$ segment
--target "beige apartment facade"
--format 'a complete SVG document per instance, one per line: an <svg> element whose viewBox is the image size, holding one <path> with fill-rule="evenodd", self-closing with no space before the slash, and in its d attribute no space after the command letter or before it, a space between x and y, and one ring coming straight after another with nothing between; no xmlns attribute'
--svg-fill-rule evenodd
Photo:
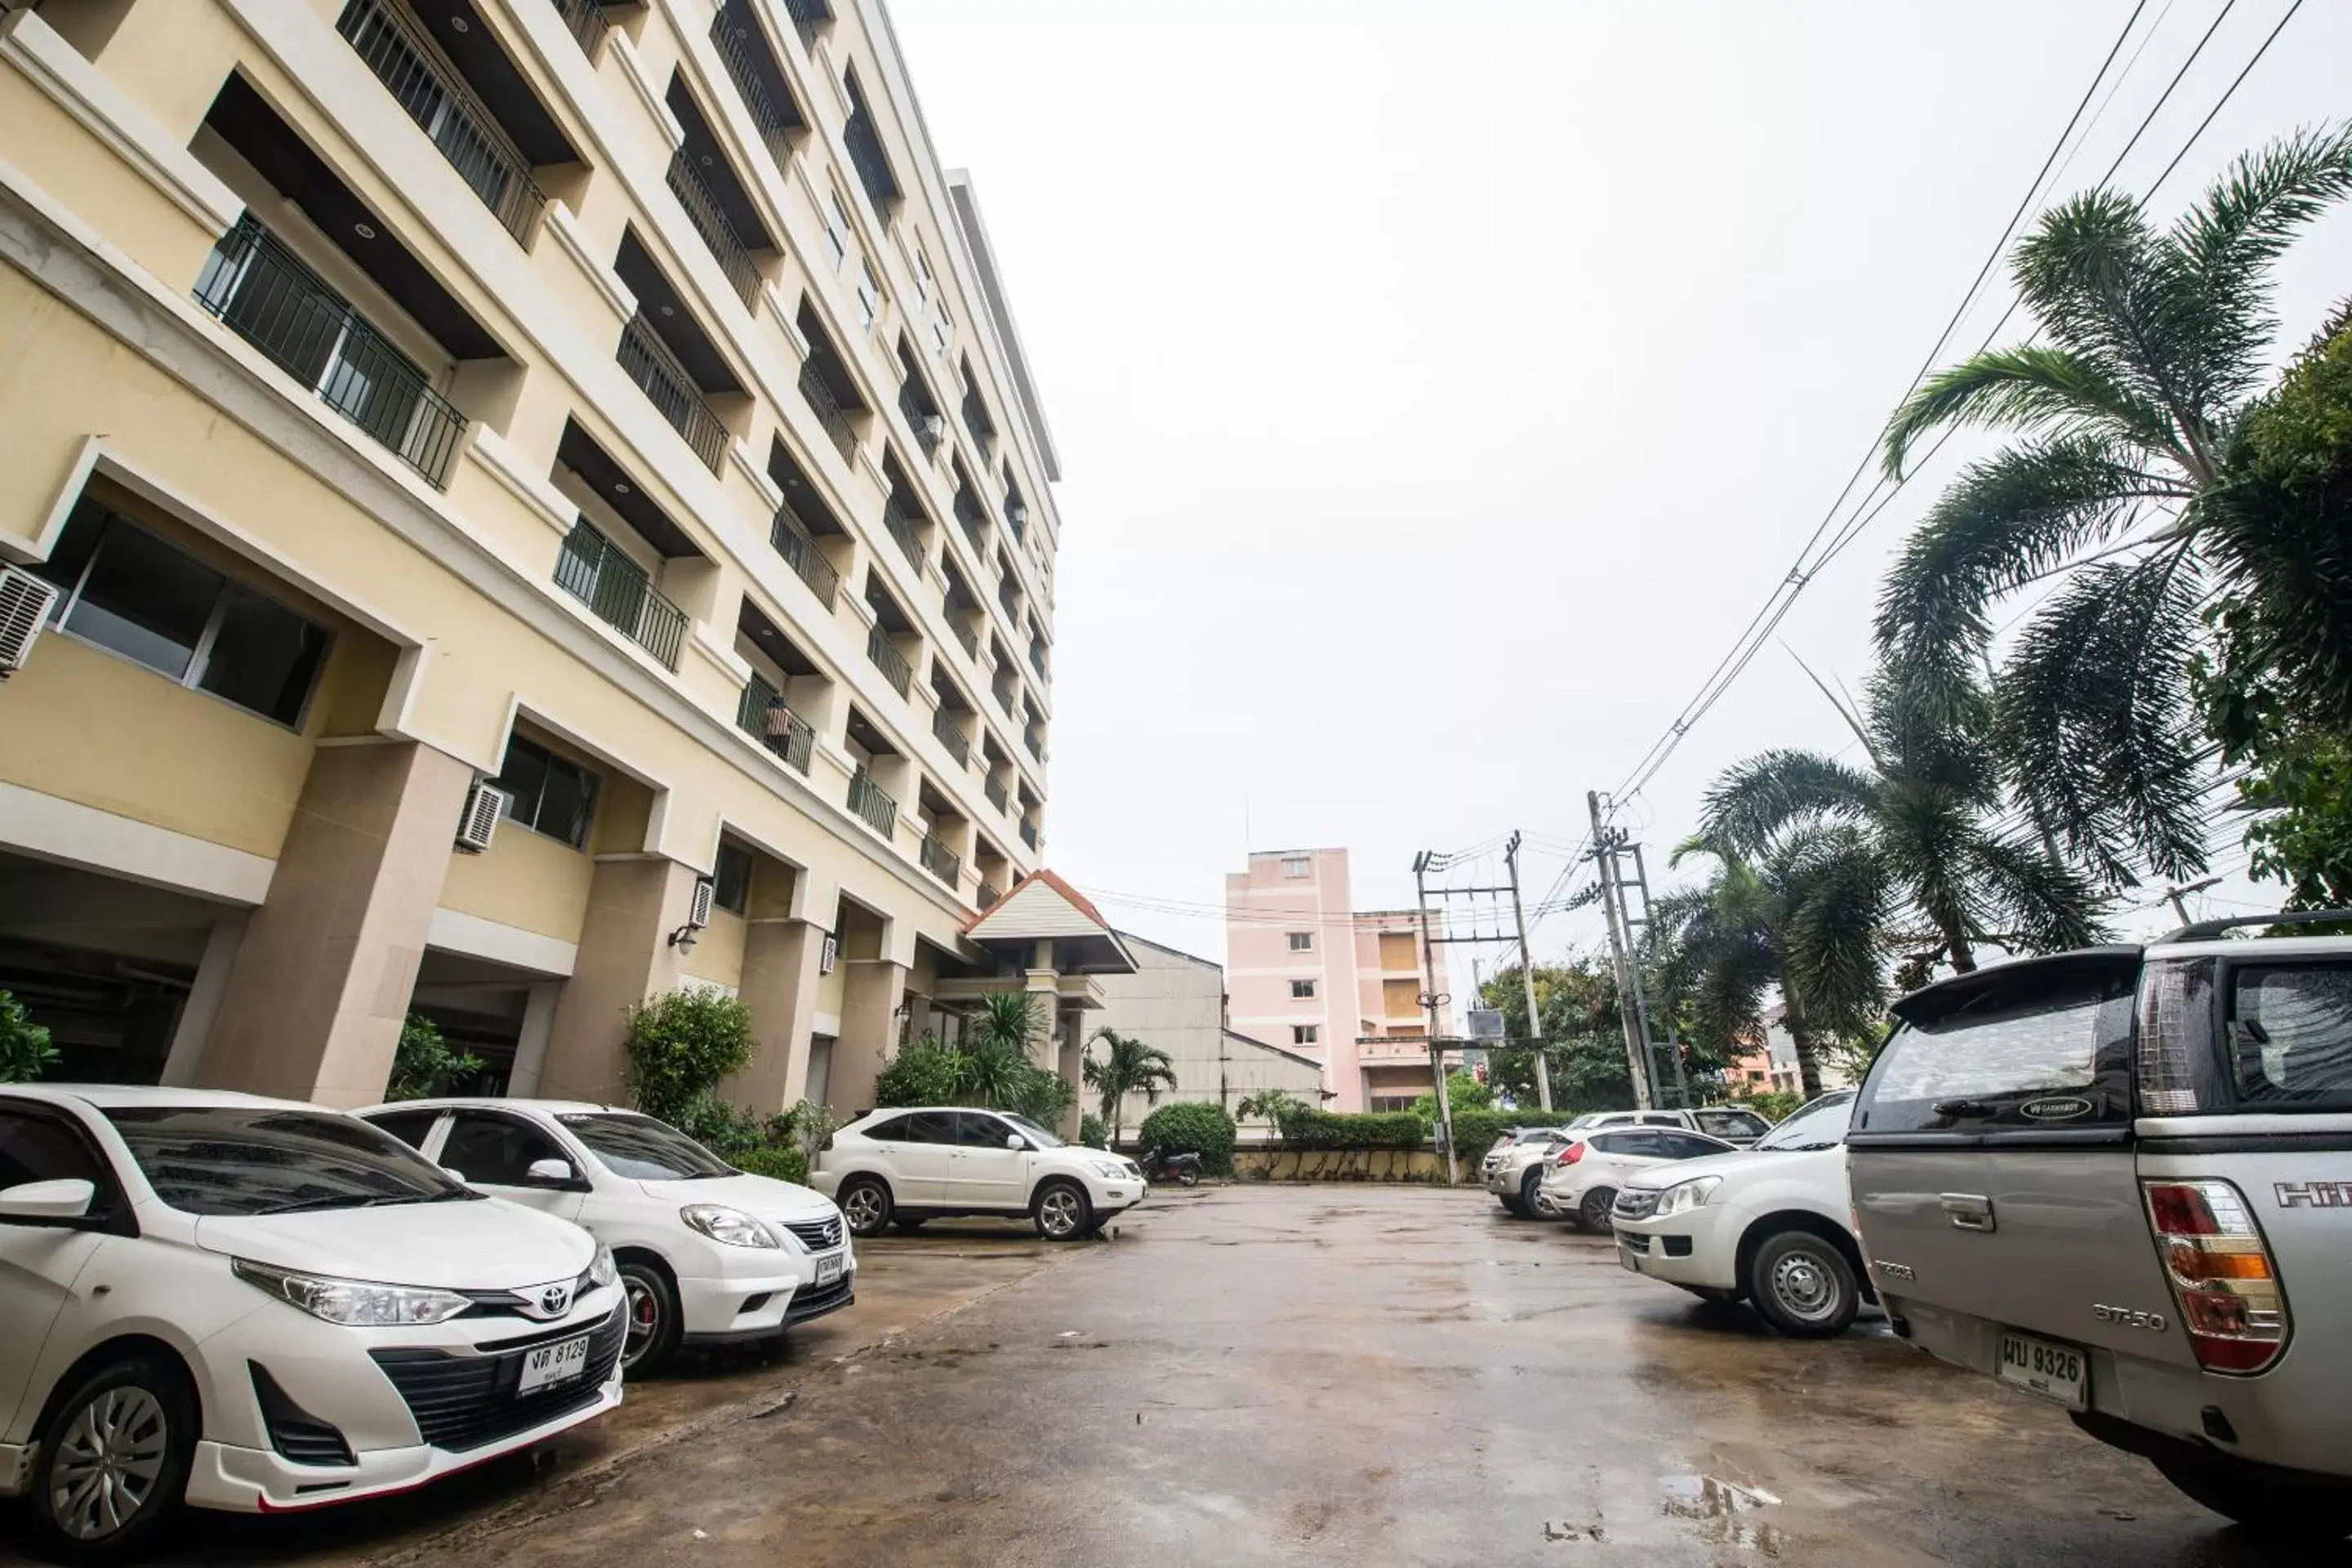
<svg viewBox="0 0 2352 1568"><path fill-rule="evenodd" d="M852 1110L927 998L1010 983L1052 950L975 943L967 928L1041 864L1058 467L969 178L940 170L876 0L50 0L0 11L0 553L16 603L54 591L42 628L0 687L0 983L54 1030L73 1077L227 1086L349 1105L380 1098L402 1019L418 1011L487 1059L488 1087L592 1099L619 1095L623 1008L682 983L728 987L750 1004L761 1047L736 1097L763 1110L814 1097ZM1089 1004L1080 984L1057 1015L1065 1056Z"/></svg>

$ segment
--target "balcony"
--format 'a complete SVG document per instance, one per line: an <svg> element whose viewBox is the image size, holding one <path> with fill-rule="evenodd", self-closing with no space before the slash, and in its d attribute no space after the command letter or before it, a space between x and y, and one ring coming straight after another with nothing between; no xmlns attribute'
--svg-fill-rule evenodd
<svg viewBox="0 0 2352 1568"><path fill-rule="evenodd" d="M586 605L594 615L649 652L667 668L675 669L688 618L684 612L652 586L649 575L594 527L583 521L576 523L561 549L554 574L557 584Z"/></svg>
<svg viewBox="0 0 2352 1568"><path fill-rule="evenodd" d="M961 870L961 858L933 834L927 833L920 843L919 858L923 868L951 889L957 885Z"/></svg>
<svg viewBox="0 0 2352 1568"><path fill-rule="evenodd" d="M883 521L887 531L919 573L923 566L925 556L915 522L899 505L895 496L885 497L883 504Z"/></svg>
<svg viewBox="0 0 2352 1568"><path fill-rule="evenodd" d="M798 376L798 389L845 461L855 461L856 437L846 412L813 363L804 362Z"/></svg>
<svg viewBox="0 0 2352 1568"><path fill-rule="evenodd" d="M814 728L792 713L779 692L765 679L755 673L746 684L737 711L738 725L789 766L806 776L811 772L814 746Z"/></svg>
<svg viewBox="0 0 2352 1568"><path fill-rule="evenodd" d="M1023 734L1024 747L1034 760L1042 763L1045 760L1045 749L1042 729L1033 724L1024 728Z"/></svg>
<svg viewBox="0 0 2352 1568"><path fill-rule="evenodd" d="M833 607L839 585L839 574L787 506L780 508L773 520L772 529L772 544L828 610Z"/></svg>
<svg viewBox="0 0 2352 1568"><path fill-rule="evenodd" d="M979 656L979 637L966 617L970 606L961 605L950 597L943 605L944 616L952 633L970 658L977 662Z"/></svg>
<svg viewBox="0 0 2352 1568"><path fill-rule="evenodd" d="M982 879L976 891L975 905L978 910L984 911L992 908L1002 900L1003 892L992 882Z"/></svg>
<svg viewBox="0 0 2352 1568"><path fill-rule="evenodd" d="M585 54L593 60L599 46L611 27L600 0L550 0L555 9Z"/></svg>
<svg viewBox="0 0 2352 1568"><path fill-rule="evenodd" d="M625 326L616 357L620 365L663 416L715 473L719 469L730 437L724 426L705 402L686 368L658 337L646 316L640 312Z"/></svg>
<svg viewBox="0 0 2352 1568"><path fill-rule="evenodd" d="M746 0L728 0L718 8L709 34L711 43L781 174L790 160L792 133L803 128L803 122L791 100L760 26Z"/></svg>
<svg viewBox="0 0 2352 1568"><path fill-rule="evenodd" d="M931 724L934 735L960 765L968 765L971 743L969 738L951 718L948 710L943 708L934 710Z"/></svg>
<svg viewBox="0 0 2352 1568"><path fill-rule="evenodd" d="M877 624L869 630L867 651L870 660L902 698L909 694L913 671L907 659L899 653L890 634L883 626Z"/></svg>
<svg viewBox="0 0 2352 1568"><path fill-rule="evenodd" d="M1007 665L1000 664L992 680L992 693L999 706L1006 714L1008 718L1013 716L1016 702L1017 678Z"/></svg>
<svg viewBox="0 0 2352 1568"><path fill-rule="evenodd" d="M1019 837L1033 850L1038 849L1040 843L1039 832L1034 824L1027 820L1023 820L1018 826Z"/></svg>
<svg viewBox="0 0 2352 1568"><path fill-rule="evenodd" d="M908 380L901 384L898 395L898 407L927 458L935 458L946 437L946 420L928 402L927 396L918 390L919 384L910 372Z"/></svg>
<svg viewBox="0 0 2352 1568"><path fill-rule="evenodd" d="M1001 813L1009 808L1009 792L1006 786L992 774L983 781L983 792L992 805Z"/></svg>
<svg viewBox="0 0 2352 1568"><path fill-rule="evenodd" d="M310 386L319 397L436 485L443 484L467 418L432 388L425 373L382 338L352 308L249 215L222 238L208 258L195 291L195 300L274 363Z"/></svg>
<svg viewBox="0 0 2352 1568"><path fill-rule="evenodd" d="M897 807L895 799L880 788L862 767L851 778L847 802L853 812L887 839L894 834Z"/></svg>
<svg viewBox="0 0 2352 1568"><path fill-rule="evenodd" d="M988 548L985 536L988 520L984 511L969 489L960 487L956 492L953 502L954 514L975 552L985 556Z"/></svg>
<svg viewBox="0 0 2352 1568"><path fill-rule="evenodd" d="M827 0L784 0L784 8L792 18L804 48L813 51L822 30L832 24L834 16Z"/></svg>
<svg viewBox="0 0 2352 1568"><path fill-rule="evenodd" d="M845 74L844 89L851 109L844 126L844 142L860 184L876 211L886 216L901 198L901 193L891 170L871 112L853 69Z"/></svg>
<svg viewBox="0 0 2352 1568"><path fill-rule="evenodd" d="M747 249L729 221L718 199L697 173L688 154L682 150L672 153L666 181L682 205L688 219L748 310L754 308L762 279Z"/></svg>
<svg viewBox="0 0 2352 1568"><path fill-rule="evenodd" d="M409 16L386 0L349 0L336 27L464 181L515 238L527 245L546 199L529 174L530 164L463 80L444 64L438 47Z"/></svg>
<svg viewBox="0 0 2352 1568"><path fill-rule="evenodd" d="M1017 630L1020 622L1019 594L1017 575L1010 562L1006 562L998 584L998 599L1008 618Z"/></svg>
<svg viewBox="0 0 2352 1568"><path fill-rule="evenodd" d="M1034 672L1041 680L1045 679L1045 671L1044 646L1041 641L1034 640L1028 646L1027 654L1028 661Z"/></svg>
<svg viewBox="0 0 2352 1568"><path fill-rule="evenodd" d="M961 402L961 410L964 425L983 455L992 451L996 431L983 403L974 389L967 385Z"/></svg>

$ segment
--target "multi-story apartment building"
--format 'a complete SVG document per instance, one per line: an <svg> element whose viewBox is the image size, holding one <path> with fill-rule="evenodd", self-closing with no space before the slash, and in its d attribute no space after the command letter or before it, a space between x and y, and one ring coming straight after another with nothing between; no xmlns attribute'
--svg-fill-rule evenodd
<svg viewBox="0 0 2352 1568"><path fill-rule="evenodd" d="M1400 1109L1432 1089L1426 1011L1421 1000L1432 973L1438 994L1448 992L1444 943L1429 948L1418 910L1355 910L1352 905L1346 848L1251 851L1244 871L1225 878L1227 972L1233 1026L1244 1034L1313 1057L1321 1063L1333 1110ZM1456 1035L1451 1004L1441 1009L1440 1035Z"/></svg>
<svg viewBox="0 0 2352 1568"><path fill-rule="evenodd" d="M0 653L23 657L0 690L0 981L56 1031L72 1077L203 1082L352 1104L380 1096L403 1017L417 1010L486 1057L491 1084L583 1098L619 1094L624 1007L681 982L732 987L751 1005L761 1047L737 1096L775 1109L804 1092L856 1108L916 1006L950 984L1057 988L1051 935L968 929L1039 865L1050 716L1057 463L970 178L939 166L880 0L51 0L0 4ZM1079 942L1063 1001L1076 1011L1107 950Z"/></svg>

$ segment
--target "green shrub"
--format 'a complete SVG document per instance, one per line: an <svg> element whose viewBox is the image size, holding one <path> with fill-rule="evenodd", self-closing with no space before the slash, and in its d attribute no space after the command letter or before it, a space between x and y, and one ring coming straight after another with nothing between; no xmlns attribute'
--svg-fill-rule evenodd
<svg viewBox="0 0 2352 1568"><path fill-rule="evenodd" d="M1429 1138L1428 1128L1412 1112L1349 1113L1311 1110L1286 1117L1280 1126L1286 1145L1294 1149L1417 1148Z"/></svg>
<svg viewBox="0 0 2352 1568"><path fill-rule="evenodd" d="M1794 1090L1769 1090L1758 1092L1733 1091L1727 1098L1727 1102L1744 1106L1775 1123L1786 1118L1804 1103L1802 1092Z"/></svg>
<svg viewBox="0 0 2352 1568"><path fill-rule="evenodd" d="M7 992L0 989L0 1083L35 1082L59 1060L59 1053L52 1044L49 1029L32 1022L21 1005Z"/></svg>
<svg viewBox="0 0 2352 1568"><path fill-rule="evenodd" d="M737 1168L750 1173L804 1185L808 1177L808 1158L797 1144L749 1150L727 1157Z"/></svg>
<svg viewBox="0 0 2352 1568"><path fill-rule="evenodd" d="M1017 1113L1049 1128L1058 1127L1076 1101L1076 1089L1056 1073L1033 1063L1020 1047L988 1040L965 1047L949 1046L929 1034L901 1049L878 1075L876 1094L877 1107L962 1104L986 1107Z"/></svg>
<svg viewBox="0 0 2352 1568"><path fill-rule="evenodd" d="M940 1105L956 1103L961 1085L961 1054L928 1034L902 1048L882 1069L876 1084L875 1103L877 1108L914 1105Z"/></svg>
<svg viewBox="0 0 2352 1568"><path fill-rule="evenodd" d="M1108 1150L1109 1146L1106 1124L1098 1115L1089 1112L1081 1117L1079 1142L1088 1147Z"/></svg>
<svg viewBox="0 0 2352 1568"><path fill-rule="evenodd" d="M1481 1159L1503 1131L1515 1127L1564 1126L1579 1113L1574 1111L1507 1110L1456 1109L1452 1117L1458 1159L1467 1162Z"/></svg>
<svg viewBox="0 0 2352 1568"><path fill-rule="evenodd" d="M401 1030L385 1093L386 1100L396 1101L431 1098L450 1092L454 1079L480 1069L484 1063L478 1057L450 1047L435 1023L413 1013L407 1016Z"/></svg>
<svg viewBox="0 0 2352 1568"><path fill-rule="evenodd" d="M750 1064L754 1047L749 1008L738 998L716 988L688 986L673 989L627 1009L625 1022L626 1078L637 1109L657 1119L680 1126L695 1102L713 1092L721 1080Z"/></svg>
<svg viewBox="0 0 2352 1568"><path fill-rule="evenodd" d="M1217 1103L1185 1101L1160 1105L1147 1116L1137 1133L1139 1146L1169 1153L1192 1152L1199 1154L1205 1173L1220 1175L1232 1175L1236 1128L1234 1119Z"/></svg>

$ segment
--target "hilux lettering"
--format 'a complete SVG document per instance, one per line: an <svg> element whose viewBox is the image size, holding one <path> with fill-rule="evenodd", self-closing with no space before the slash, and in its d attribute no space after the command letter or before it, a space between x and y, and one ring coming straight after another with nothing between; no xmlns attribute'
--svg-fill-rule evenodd
<svg viewBox="0 0 2352 1568"><path fill-rule="evenodd" d="M2306 1207L2352 1207L2352 1183L2334 1182L2318 1182L2305 1184L2278 1183L2274 1185L2278 1205L2284 1208Z"/></svg>

